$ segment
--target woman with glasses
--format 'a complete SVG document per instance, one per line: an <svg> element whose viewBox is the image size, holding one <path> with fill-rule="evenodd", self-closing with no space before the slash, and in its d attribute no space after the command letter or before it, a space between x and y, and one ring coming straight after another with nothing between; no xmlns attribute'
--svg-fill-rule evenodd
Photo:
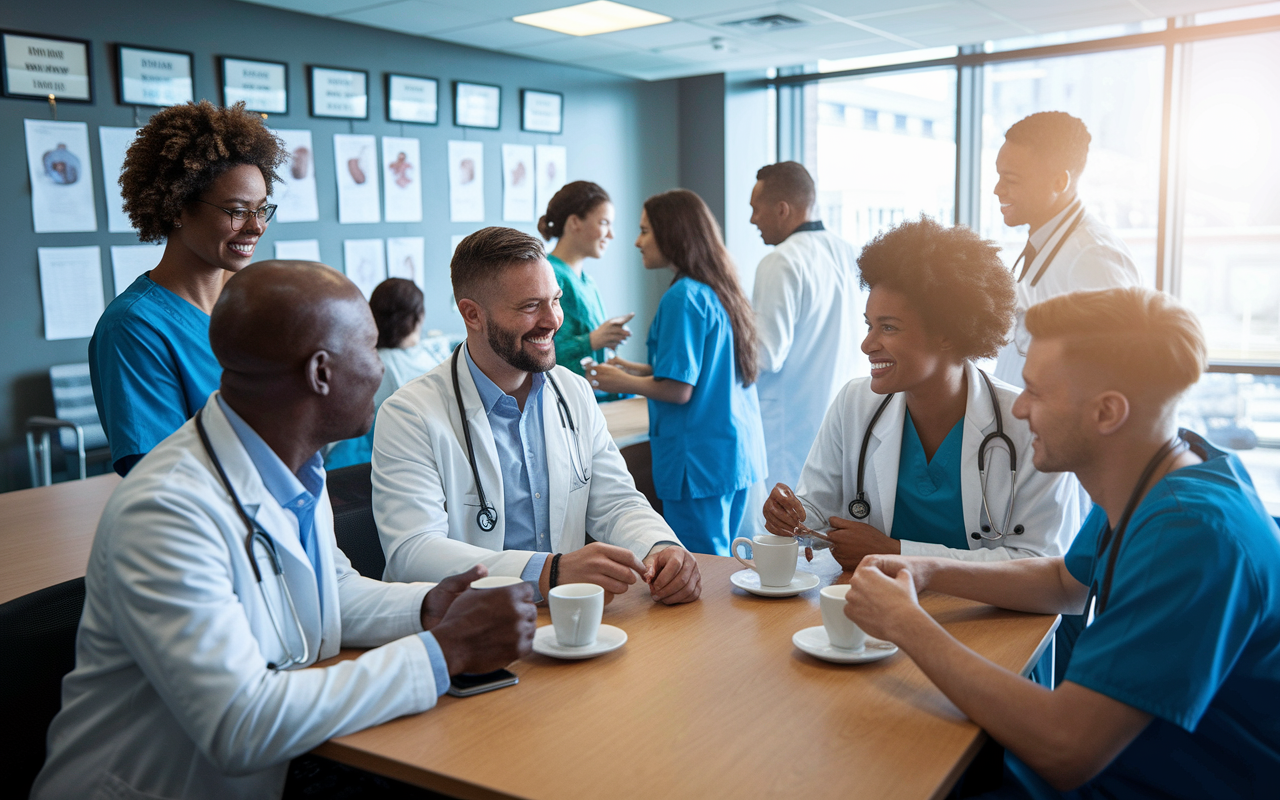
<svg viewBox="0 0 1280 800"><path fill-rule="evenodd" d="M283 148L258 115L246 112L242 104L223 109L205 101L160 110L140 131L127 153L120 179L125 210L143 242L166 242L159 264L120 293L101 316L89 346L91 380L99 415L108 437L114 469L122 475L199 409L219 384L221 369L208 343L209 316L227 278L248 265L276 207L267 203L278 167L286 158Z"/></svg>

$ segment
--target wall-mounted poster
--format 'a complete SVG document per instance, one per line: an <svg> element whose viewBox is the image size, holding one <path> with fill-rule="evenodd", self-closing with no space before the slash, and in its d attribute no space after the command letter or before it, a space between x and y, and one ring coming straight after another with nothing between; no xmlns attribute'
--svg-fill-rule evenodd
<svg viewBox="0 0 1280 800"><path fill-rule="evenodd" d="M320 254L319 241L315 239L308 239L304 240L279 240L274 243L274 257L278 260L295 260L321 262Z"/></svg>
<svg viewBox="0 0 1280 800"><path fill-rule="evenodd" d="M421 289L424 285L424 265L425 237L393 237L386 240L388 278L395 277L411 280Z"/></svg>
<svg viewBox="0 0 1280 800"><path fill-rule="evenodd" d="M311 92L311 116L318 117L368 119L368 73L364 71L312 66L309 73L309 80Z"/></svg>
<svg viewBox="0 0 1280 800"><path fill-rule="evenodd" d="M338 192L339 222L344 224L355 223L375 223L380 221L379 200L379 167L376 138L372 135L334 134L334 149Z"/></svg>
<svg viewBox="0 0 1280 800"><path fill-rule="evenodd" d="M523 131L556 134L562 133L563 117L563 94L529 89L521 89L521 106L522 112L521 127Z"/></svg>
<svg viewBox="0 0 1280 800"><path fill-rule="evenodd" d="M92 102L92 84L88 41L27 35L15 32L4 32L2 38L4 56L3 89L6 96L44 99L52 95L60 102Z"/></svg>
<svg viewBox="0 0 1280 800"><path fill-rule="evenodd" d="M396 74L387 74L387 95L388 99L387 116L390 121L426 124L438 124L438 83L437 79Z"/></svg>
<svg viewBox="0 0 1280 800"><path fill-rule="evenodd" d="M121 246L115 245L111 246L112 273L114 288L114 296L118 296L140 276L157 266L164 252L165 243L147 244Z"/></svg>
<svg viewBox="0 0 1280 800"><path fill-rule="evenodd" d="M99 130L103 178L107 205L108 231L114 233L126 233L134 230L131 221L123 209L123 201L119 181L128 148L136 138L137 128L121 128L102 126Z"/></svg>
<svg viewBox="0 0 1280 800"><path fill-rule="evenodd" d="M97 321L104 311L103 288L101 266L101 249L97 246L78 246L74 247L43 247L37 248L45 336L46 340L56 340L92 337Z"/></svg>
<svg viewBox="0 0 1280 800"><path fill-rule="evenodd" d="M279 62L250 60L224 56L220 58L224 106L230 106L238 102L245 102L247 110L270 113L287 113L287 65Z"/></svg>
<svg viewBox="0 0 1280 800"><path fill-rule="evenodd" d="M382 239L344 239L344 270L347 276L362 292L367 299L380 282L386 279L386 266L384 260L384 244Z"/></svg>
<svg viewBox="0 0 1280 800"><path fill-rule="evenodd" d="M139 48L120 44L117 48L120 81L118 89L121 103L127 105L170 106L191 102L194 98L192 65L193 57L188 52Z"/></svg>
<svg viewBox="0 0 1280 800"><path fill-rule="evenodd" d="M530 222L534 221L535 198L534 183L534 147L529 145L503 144L502 149L503 165L503 221Z"/></svg>
<svg viewBox="0 0 1280 800"><path fill-rule="evenodd" d="M567 181L567 152L565 147L554 145L536 145L536 159L537 172L536 185L536 195L537 209L534 216L539 217L543 214L551 198Z"/></svg>
<svg viewBox="0 0 1280 800"><path fill-rule="evenodd" d="M483 146L482 142L450 140L448 144L448 158L449 170L451 222L483 222L485 218L484 210L483 169Z"/></svg>
<svg viewBox="0 0 1280 800"><path fill-rule="evenodd" d="M26 119L24 123L30 181L32 189L31 202L35 233L90 232L98 230L93 188L87 123L81 122L65 122Z"/></svg>
<svg viewBox="0 0 1280 800"><path fill-rule="evenodd" d="M501 89L494 85L454 81L454 126L496 129L500 127L500 111Z"/></svg>
<svg viewBox="0 0 1280 800"><path fill-rule="evenodd" d="M420 141L415 138L407 138L383 136L382 141L382 151L385 209L386 222L421 222L423 217L423 196L420 157Z"/></svg>
<svg viewBox="0 0 1280 800"><path fill-rule="evenodd" d="M288 160L276 171L280 178L273 188L271 202L279 205L274 220L283 223L314 221L319 220L315 170L315 153L313 147L311 130L274 129L274 133L283 141Z"/></svg>

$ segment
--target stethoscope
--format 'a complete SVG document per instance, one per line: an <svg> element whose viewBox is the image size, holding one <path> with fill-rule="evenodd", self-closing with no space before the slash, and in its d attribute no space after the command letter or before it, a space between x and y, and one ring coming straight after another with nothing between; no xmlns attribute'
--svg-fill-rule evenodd
<svg viewBox="0 0 1280 800"><path fill-rule="evenodd" d="M1183 447L1190 448L1191 444L1182 438L1181 431L1174 438L1164 444L1148 463L1131 494L1114 531L1108 526L1099 539L1098 549L1095 555L1095 564L1102 554L1111 545L1101 584L1092 584L1086 604L1086 625L1091 624L1094 618L1103 611L1108 603L1114 571L1123 538L1131 518L1142 498L1144 490L1161 463L1170 455L1179 454Z"/></svg>
<svg viewBox="0 0 1280 800"><path fill-rule="evenodd" d="M1010 527L1014 511L1017 476L1017 453L1011 438L1004 432L1002 414L994 386L988 375L983 370L978 370L986 386L993 406L996 427L995 431L985 436L978 449L978 464L983 510L989 523L981 526L981 532L971 532L971 538L978 540L997 541L1009 535L1019 535L1025 532L1022 524ZM1002 527L996 527L988 501L988 477L986 453L990 444L997 440L1003 442L1008 449L1010 464L1010 492ZM892 392L884 398L864 431L859 456L855 497L848 505L849 514L856 520L863 520L870 516L872 508L864 489L866 454L873 429L894 396Z"/></svg>
<svg viewBox="0 0 1280 800"><path fill-rule="evenodd" d="M283 569L273 540L249 517L231 484L220 461L213 448L202 420L203 408L196 413L195 424L201 441L248 532L245 541L246 550L271 623L287 659L280 663L268 663L268 668L278 671L309 662L309 647L304 629L283 573ZM296 629L302 645L302 653L300 657L294 655L291 647L287 642L262 583L264 578L255 557L255 545L260 542L269 558L280 590L294 619Z"/></svg>
<svg viewBox="0 0 1280 800"><path fill-rule="evenodd" d="M1070 220L1068 228L1045 259L1033 277L1030 286L1035 287L1041 279L1065 243L1082 221L1085 214L1081 201L1078 199L1073 202L1074 211L1065 215L1055 227L1046 241L1050 239ZM1024 250L1015 262L1012 268L1013 273L1017 273L1019 264L1025 261L1026 251ZM1025 263L1022 272L1018 277L1017 282L1021 282L1026 276L1031 264Z"/></svg>
<svg viewBox="0 0 1280 800"><path fill-rule="evenodd" d="M476 516L477 525L485 532L493 531L498 521L497 509L488 502L479 474L467 416L458 377L458 359L463 345L459 344L451 356L451 374L455 396L462 424L469 462L477 490L480 508ZM567 439L571 436L573 441L567 443L575 478L585 485L590 479L590 474L579 452L580 437L570 410L560 388L550 372L544 373L554 392L562 428Z"/></svg>

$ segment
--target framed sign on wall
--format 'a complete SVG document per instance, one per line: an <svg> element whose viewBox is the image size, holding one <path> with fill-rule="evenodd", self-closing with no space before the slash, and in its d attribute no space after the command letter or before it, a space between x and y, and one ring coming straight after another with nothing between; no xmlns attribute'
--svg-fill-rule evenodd
<svg viewBox="0 0 1280 800"><path fill-rule="evenodd" d="M120 44L117 48L118 59L120 103L127 105L170 106L191 102L194 98L192 65L193 57L191 53L180 51L148 49Z"/></svg>
<svg viewBox="0 0 1280 800"><path fill-rule="evenodd" d="M311 97L311 115L315 117L368 119L368 73L364 71L316 66L311 66L309 73Z"/></svg>
<svg viewBox="0 0 1280 800"><path fill-rule="evenodd" d="M88 41L35 35L3 30L1 38L3 49L3 90L5 96L46 99L51 95L59 101L91 103L93 99Z"/></svg>
<svg viewBox="0 0 1280 800"><path fill-rule="evenodd" d="M387 117L389 121L404 122L433 125L438 123L438 80L431 78L388 73L387 78Z"/></svg>
<svg viewBox="0 0 1280 800"><path fill-rule="evenodd" d="M526 89L521 89L521 108L522 112L521 127L522 131L556 134L561 134L563 125L563 93Z"/></svg>
<svg viewBox="0 0 1280 800"><path fill-rule="evenodd" d="M500 115L501 87L494 85L454 81L454 126L493 129L500 128Z"/></svg>
<svg viewBox="0 0 1280 800"><path fill-rule="evenodd" d="M230 106L238 102L244 102L248 110L260 112L283 114L288 112L287 81L287 65L279 62L252 60L224 56L220 58L222 88L224 105Z"/></svg>

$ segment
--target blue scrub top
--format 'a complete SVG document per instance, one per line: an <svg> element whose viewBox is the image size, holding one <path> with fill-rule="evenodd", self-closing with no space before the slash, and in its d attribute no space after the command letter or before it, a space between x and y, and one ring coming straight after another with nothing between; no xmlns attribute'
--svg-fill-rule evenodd
<svg viewBox="0 0 1280 800"><path fill-rule="evenodd" d="M1170 473L1155 485L1135 511L1116 562L1108 605L1078 637L1064 678L1154 715L1148 726L1098 777L1066 796L1122 798L1274 797L1280 782L1280 533L1261 503L1240 460L1186 431L1182 432L1206 462ZM1109 552L1098 547L1107 523L1104 509L1096 505L1065 558L1070 573L1084 585L1101 585ZM1061 797L1011 754L1006 764L1033 797Z"/></svg>
<svg viewBox="0 0 1280 800"><path fill-rule="evenodd" d="M649 361L655 378L676 380L695 386L689 403L681 405L648 400L654 485L659 498L680 500L724 495L747 487L764 478L766 461L756 386L743 387L736 369L733 331L728 315L712 287L687 277L680 277L663 295L648 334Z"/></svg>
<svg viewBox="0 0 1280 800"><path fill-rule="evenodd" d="M936 544L955 549L969 550L964 531L964 511L961 490L961 451L964 419L960 420L949 432L931 460L927 458L909 411L904 423L891 536L896 539Z"/></svg>
<svg viewBox="0 0 1280 800"><path fill-rule="evenodd" d="M222 370L212 352L208 335L210 316L152 280L144 273L111 302L98 322L89 345L90 376L97 409L109 441L114 468L123 475L143 456L195 414L218 387Z"/></svg>

